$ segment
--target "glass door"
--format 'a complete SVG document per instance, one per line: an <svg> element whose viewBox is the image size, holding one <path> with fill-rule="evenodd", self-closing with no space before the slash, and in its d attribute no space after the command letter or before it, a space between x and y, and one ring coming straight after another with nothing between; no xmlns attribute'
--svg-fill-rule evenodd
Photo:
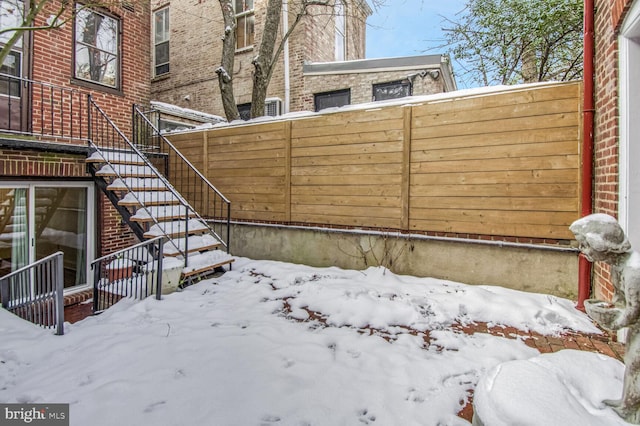
<svg viewBox="0 0 640 426"><path fill-rule="evenodd" d="M54 183L35 183L23 185L9 186L0 185L0 277L21 267L59 251L64 252L64 288L70 288L86 285L88 281L88 260L94 257L93 237L94 221L94 192L92 184L76 183L72 184Z"/></svg>

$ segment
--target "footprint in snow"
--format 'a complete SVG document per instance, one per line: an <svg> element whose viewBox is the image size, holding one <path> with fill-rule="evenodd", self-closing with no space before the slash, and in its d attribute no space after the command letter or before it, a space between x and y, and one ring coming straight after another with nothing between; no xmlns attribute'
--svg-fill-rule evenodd
<svg viewBox="0 0 640 426"><path fill-rule="evenodd" d="M375 422L376 421L376 417L375 415L368 412L368 409L358 410L358 418L359 422L367 425Z"/></svg>
<svg viewBox="0 0 640 426"><path fill-rule="evenodd" d="M278 416L272 415L266 415L262 417L261 422L262 420L261 426L269 426L269 424L274 423L280 422L281 420L282 419Z"/></svg>
<svg viewBox="0 0 640 426"><path fill-rule="evenodd" d="M166 401L158 401L147 406L144 410L145 413L149 413L153 411L155 411L155 409L161 406L166 404Z"/></svg>

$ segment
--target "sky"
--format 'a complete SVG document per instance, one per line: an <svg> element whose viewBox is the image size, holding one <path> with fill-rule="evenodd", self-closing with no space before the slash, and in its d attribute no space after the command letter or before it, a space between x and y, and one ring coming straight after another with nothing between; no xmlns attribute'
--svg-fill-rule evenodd
<svg viewBox="0 0 640 426"><path fill-rule="evenodd" d="M471 426L456 415L476 388L477 412L493 426L521 424L612 426L625 424L601 401L621 396L623 363L605 355L572 350L541 355L516 335L508 338L481 333L466 334L452 325L485 322L553 335L572 330L599 333L586 315L576 309L573 301L542 294L528 293L492 286L470 286L443 280L396 275L381 266L359 271L237 258L232 271L155 300L153 296L139 302L125 299L103 313L73 324L65 324L65 335L57 336L0 309L0 400L4 403L70 403L70 425L233 426L237 425L328 426L340 425ZM462 258L459 267L468 267Z"/></svg>
<svg viewBox="0 0 640 426"><path fill-rule="evenodd" d="M443 53L442 49L428 50L441 44L443 33L441 29L444 25L443 16L455 21L455 15L464 8L466 0L387 0L386 5L375 10L367 21L366 58L377 58Z"/></svg>

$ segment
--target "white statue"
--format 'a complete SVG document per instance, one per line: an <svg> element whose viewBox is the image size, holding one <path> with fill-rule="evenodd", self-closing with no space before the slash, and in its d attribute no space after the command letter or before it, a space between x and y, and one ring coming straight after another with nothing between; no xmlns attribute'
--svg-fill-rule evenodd
<svg viewBox="0 0 640 426"><path fill-rule="evenodd" d="M640 253L633 251L629 242L616 219L606 214L593 214L575 221L570 227L580 246L581 252L591 261L601 261L611 265L611 281L614 287L613 303L590 299L585 302L585 308L589 316L604 328L613 331L628 327L624 360L626 369L624 379L622 398L618 400L608 400L604 402L611 406L625 421L640 425Z"/></svg>

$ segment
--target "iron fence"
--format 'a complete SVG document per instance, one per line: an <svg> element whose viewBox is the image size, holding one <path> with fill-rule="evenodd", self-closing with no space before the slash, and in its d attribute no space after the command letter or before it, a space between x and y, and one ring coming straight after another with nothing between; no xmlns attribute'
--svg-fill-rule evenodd
<svg viewBox="0 0 640 426"><path fill-rule="evenodd" d="M63 252L57 252L34 263L21 268L0 278L0 297L3 308L26 320L47 328L56 328L56 335L64 335L64 304L63 293L64 289L63 272Z"/></svg>
<svg viewBox="0 0 640 426"><path fill-rule="evenodd" d="M89 102L87 93L77 90L61 87L24 78L0 73L0 132L8 134L38 136L51 140L84 140L88 137L87 118Z"/></svg>
<svg viewBox="0 0 640 426"><path fill-rule="evenodd" d="M94 272L93 301L93 310L94 314L102 312L123 298L143 299L155 293L156 300L161 300L162 289L163 253L163 236L152 239L96 259L92 262L91 267Z"/></svg>

